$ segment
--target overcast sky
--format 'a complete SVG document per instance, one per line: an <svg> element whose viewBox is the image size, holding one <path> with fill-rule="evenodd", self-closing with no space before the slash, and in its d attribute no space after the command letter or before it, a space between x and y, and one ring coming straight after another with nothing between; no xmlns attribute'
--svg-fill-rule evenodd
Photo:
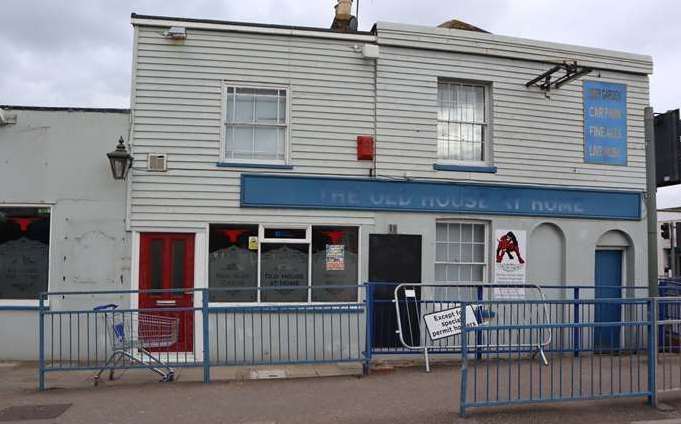
<svg viewBox="0 0 681 424"><path fill-rule="evenodd" d="M333 0L0 0L0 104L52 106L129 107L132 35L130 13L311 26L328 27L333 20ZM651 104L658 113L681 106L681 82L678 75L681 63L678 45L681 38L681 0L570 0L360 0L359 29L368 30L377 20L435 26L454 17L497 34L604 48L652 55L654 63L654 73L651 78Z"/></svg>

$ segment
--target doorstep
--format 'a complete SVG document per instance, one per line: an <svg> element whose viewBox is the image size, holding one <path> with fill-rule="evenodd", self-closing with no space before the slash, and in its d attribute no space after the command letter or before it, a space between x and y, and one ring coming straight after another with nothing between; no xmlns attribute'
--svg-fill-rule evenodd
<svg viewBox="0 0 681 424"><path fill-rule="evenodd" d="M246 380L281 379L307 378L362 375L362 363L342 363L340 364L283 365L240 366L228 367L215 367L211 369L211 380L237 380L241 381Z"/></svg>

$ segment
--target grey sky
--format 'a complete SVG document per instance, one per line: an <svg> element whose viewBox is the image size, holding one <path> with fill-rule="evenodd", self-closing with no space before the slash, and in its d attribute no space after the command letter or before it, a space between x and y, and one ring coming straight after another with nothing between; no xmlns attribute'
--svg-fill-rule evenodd
<svg viewBox="0 0 681 424"><path fill-rule="evenodd" d="M117 1L103 0L3 0L0 16L0 104L92 106L97 107L127 107L129 102L132 32L130 22L130 12L163 15L327 27L332 21L334 0L197 0L187 1L167 0ZM454 17L500 34L649 54L654 58L655 72L652 78L651 103L658 112L681 105L681 86L676 78L676 71L681 61L676 46L681 38L681 3L676 0L638 1L616 0L585 1L535 0L360 0L360 29L368 29L378 20L428 25L435 25Z"/></svg>
<svg viewBox="0 0 681 424"><path fill-rule="evenodd" d="M132 35L130 13L328 27L332 21L334 0L139 0L1 0L0 21L0 104L57 106L129 107ZM681 38L681 3L677 0L602 0L596 1L570 0L360 0L360 29L369 29L375 21L389 21L434 26L454 17L498 34L604 48L653 55L654 73L651 79L651 103L658 113L681 106L681 86L677 74L681 64L678 43Z"/></svg>

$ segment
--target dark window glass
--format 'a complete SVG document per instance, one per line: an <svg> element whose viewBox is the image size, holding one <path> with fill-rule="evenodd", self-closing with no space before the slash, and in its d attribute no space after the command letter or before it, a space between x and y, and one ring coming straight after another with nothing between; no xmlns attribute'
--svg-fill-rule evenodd
<svg viewBox="0 0 681 424"><path fill-rule="evenodd" d="M172 240L172 289L179 289L184 288L185 278L184 280L185 272L185 240Z"/></svg>
<svg viewBox="0 0 681 424"><path fill-rule="evenodd" d="M0 208L0 299L36 299L39 293L47 290L48 282L49 256L50 224L50 213L49 208Z"/></svg>
<svg viewBox="0 0 681 424"><path fill-rule="evenodd" d="M258 225L211 225L209 233L209 287L217 289L232 289L230 290L211 290L209 300L216 302L230 302L257 301L257 243L249 247L249 237L257 237ZM244 287L253 289L233 290L237 288L244 288Z"/></svg>
<svg viewBox="0 0 681 424"><path fill-rule="evenodd" d="M294 229L280 228L282 229L274 228L266 228L264 232L264 237L270 239L306 239L306 229Z"/></svg>
<svg viewBox="0 0 681 424"><path fill-rule="evenodd" d="M153 239L150 243L150 269L149 269L151 284L151 289L162 289L163 267L163 250L164 241L159 239Z"/></svg>
<svg viewBox="0 0 681 424"><path fill-rule="evenodd" d="M312 230L312 301L330 301L344 302L357 301L358 267L358 227L314 226ZM346 286L353 286L347 289L339 287L327 288L317 288L327 286Z"/></svg>
<svg viewBox="0 0 681 424"><path fill-rule="evenodd" d="M309 244L263 243L261 247L261 285L263 289L261 293L261 302L306 302L308 298L307 286L308 284ZM288 288L282 288L300 286L302 289Z"/></svg>

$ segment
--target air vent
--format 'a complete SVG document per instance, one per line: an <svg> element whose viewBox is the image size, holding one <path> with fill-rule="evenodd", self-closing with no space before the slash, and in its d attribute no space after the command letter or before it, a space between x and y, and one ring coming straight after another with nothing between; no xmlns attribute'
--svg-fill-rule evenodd
<svg viewBox="0 0 681 424"><path fill-rule="evenodd" d="M167 158L166 154L148 154L148 171L164 172L167 171Z"/></svg>

